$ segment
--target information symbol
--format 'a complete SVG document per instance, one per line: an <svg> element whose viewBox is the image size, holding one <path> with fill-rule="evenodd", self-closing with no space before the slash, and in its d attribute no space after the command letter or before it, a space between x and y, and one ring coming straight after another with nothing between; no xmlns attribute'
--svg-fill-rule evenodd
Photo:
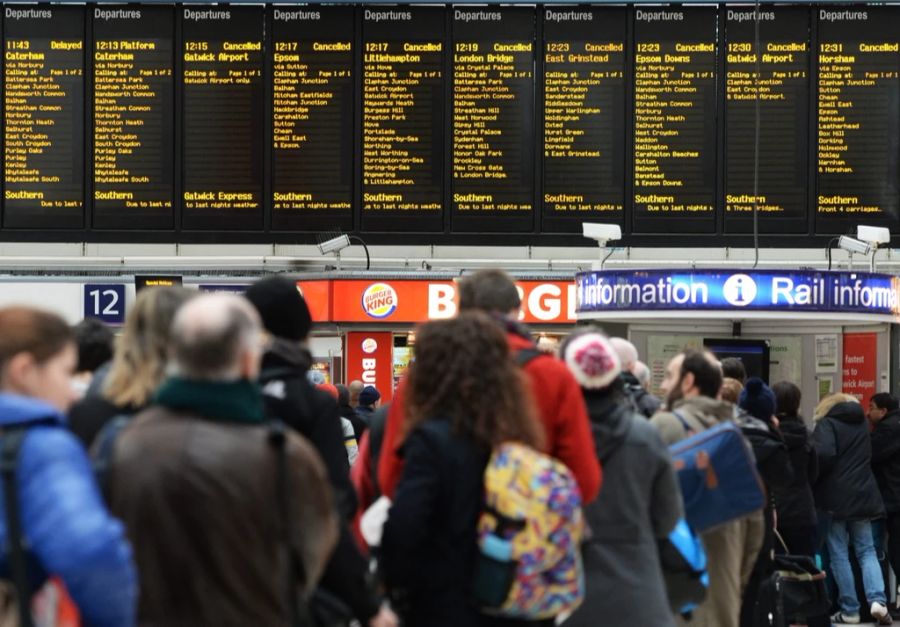
<svg viewBox="0 0 900 627"><path fill-rule="evenodd" d="M757 294L757 286L755 282L749 275L743 274L736 274L729 277L723 285L722 290L723 297L730 305L738 307L744 307L753 303Z"/></svg>

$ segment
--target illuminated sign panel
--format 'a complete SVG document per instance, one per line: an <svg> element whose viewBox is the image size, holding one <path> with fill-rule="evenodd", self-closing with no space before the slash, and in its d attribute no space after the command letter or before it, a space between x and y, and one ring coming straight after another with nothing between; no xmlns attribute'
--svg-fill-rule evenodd
<svg viewBox="0 0 900 627"><path fill-rule="evenodd" d="M622 222L625 193L625 135L626 103L625 99L626 47L625 38L628 13L624 8L606 9L560 9L544 8L543 13L543 192L542 196L543 230L580 231L583 220Z"/></svg>
<svg viewBox="0 0 900 627"><path fill-rule="evenodd" d="M264 16L262 8L218 5L209 8L194 5L182 8L183 126L183 228L243 229L250 230L263 228L263 160L265 127L263 89L263 56Z"/></svg>
<svg viewBox="0 0 900 627"><path fill-rule="evenodd" d="M4 94L3 121L4 178L3 226L15 228L82 228L84 221L84 8L53 5L9 5L4 7L4 53L3 72Z"/></svg>
<svg viewBox="0 0 900 627"><path fill-rule="evenodd" d="M581 313L632 310L750 310L851 313L896 316L900 313L900 279L889 275L850 272L752 271L699 270L693 271L634 270L630 271L599 271L576 274L577 311Z"/></svg>
<svg viewBox="0 0 900 627"><path fill-rule="evenodd" d="M713 7L696 8L636 9L634 43L634 90L633 229L643 233L714 233L716 228L716 64L717 10Z"/></svg>
<svg viewBox="0 0 900 627"><path fill-rule="evenodd" d="M726 109L725 232L752 232L752 213L755 203L758 209L760 231L764 233L805 233L808 229L809 181L809 34L810 12L806 7L765 7L759 14L760 48L755 47L754 9L726 8ZM754 199L754 164L757 95L760 115L758 192ZM758 62L760 72L758 83L755 75Z"/></svg>
<svg viewBox="0 0 900 627"><path fill-rule="evenodd" d="M817 53L818 77L816 232L842 234L856 223L896 223L900 213L900 14L890 8L861 6L853 9L834 7L818 9L818 49Z"/></svg>
<svg viewBox="0 0 900 627"><path fill-rule="evenodd" d="M362 221L364 229L399 231L437 231L443 229L444 173L443 134L445 94L444 90L445 12L439 8L421 7L404 7L395 9L365 8L363 13L362 176Z"/></svg>
<svg viewBox="0 0 900 627"><path fill-rule="evenodd" d="M484 9L453 8L453 50L452 224L455 231L531 231L534 224L534 99L535 9L522 7L492 7Z"/></svg>
<svg viewBox="0 0 900 627"><path fill-rule="evenodd" d="M174 50L173 45L174 31L173 12L171 8L142 6L138 8L93 8L93 133L93 226L97 228L172 228L174 224L173 202L174 190L174 173L172 157L174 150Z"/></svg>
<svg viewBox="0 0 900 627"><path fill-rule="evenodd" d="M353 9L349 7L277 7L272 8L272 76L270 86L272 102L272 220L274 228L287 230L352 229L354 127L346 122L354 118L354 67L355 45Z"/></svg>

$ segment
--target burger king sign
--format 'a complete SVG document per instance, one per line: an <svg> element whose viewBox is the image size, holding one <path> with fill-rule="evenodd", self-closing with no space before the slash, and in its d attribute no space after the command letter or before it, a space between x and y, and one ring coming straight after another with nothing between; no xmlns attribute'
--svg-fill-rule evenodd
<svg viewBox="0 0 900 627"><path fill-rule="evenodd" d="M372 318L379 319L383 319L387 318L396 311L398 302L397 293L393 287L386 283L374 283L364 290L362 297L362 307L366 314Z"/></svg>

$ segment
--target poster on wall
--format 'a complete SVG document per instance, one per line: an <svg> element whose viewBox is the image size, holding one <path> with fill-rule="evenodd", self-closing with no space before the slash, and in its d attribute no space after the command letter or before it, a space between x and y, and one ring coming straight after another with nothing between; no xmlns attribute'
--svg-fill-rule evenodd
<svg viewBox="0 0 900 627"><path fill-rule="evenodd" d="M877 333L846 333L843 337L843 355L842 366L843 384L842 389L844 393L852 395L859 399L865 409L867 409L871 397L876 391L877 377Z"/></svg>
<svg viewBox="0 0 900 627"><path fill-rule="evenodd" d="M817 399L817 403L834 392L834 375L821 375L816 378L818 396Z"/></svg>
<svg viewBox="0 0 900 627"><path fill-rule="evenodd" d="M783 381L788 381L802 387L802 341L800 337L778 336L770 338L769 346L770 354L769 383L773 384Z"/></svg>
<svg viewBox="0 0 900 627"><path fill-rule="evenodd" d="M830 335L815 335L816 374L837 373L838 345L838 337L835 333Z"/></svg>
<svg viewBox="0 0 900 627"><path fill-rule="evenodd" d="M666 366L672 358L686 349L702 349L703 342L702 337L691 335L652 335L647 338L647 364L651 372L650 389L652 394L663 397L661 385L665 376Z"/></svg>

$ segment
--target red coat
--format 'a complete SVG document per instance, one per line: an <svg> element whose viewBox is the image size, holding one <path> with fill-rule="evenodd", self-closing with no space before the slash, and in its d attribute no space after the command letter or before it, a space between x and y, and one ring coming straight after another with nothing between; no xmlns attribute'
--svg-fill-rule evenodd
<svg viewBox="0 0 900 627"><path fill-rule="evenodd" d="M546 435L545 452L565 463L573 473L577 481L585 504L594 500L599 493L602 477L601 468L596 455L591 428L581 389L563 362L553 357L543 356L531 360L524 367L538 405L540 417L545 427ZM402 472L403 463L398 454L402 426L405 420L403 402L405 382L401 382L395 394L389 411L378 469L379 484L383 493L392 498ZM534 347L532 340L510 331L507 335L510 348L513 352Z"/></svg>

